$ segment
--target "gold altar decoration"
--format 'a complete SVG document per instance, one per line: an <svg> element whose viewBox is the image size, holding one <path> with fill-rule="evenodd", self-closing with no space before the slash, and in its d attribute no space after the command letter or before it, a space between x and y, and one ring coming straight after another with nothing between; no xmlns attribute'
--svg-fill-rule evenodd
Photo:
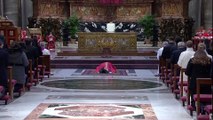
<svg viewBox="0 0 213 120"><path fill-rule="evenodd" d="M176 2L170 3L168 2L163 4L162 9L162 15L164 16L168 16L172 17L170 16L182 17L183 9L183 4L180 0L180 2Z"/></svg>
<svg viewBox="0 0 213 120"><path fill-rule="evenodd" d="M122 4L117 5L119 6L115 6L107 7L102 5L96 0L32 0L33 2L33 17L40 18L52 17L61 18L65 18L71 16L74 12L80 19L81 17L81 21L92 22L105 22L110 20L112 21L131 22L135 22L140 18L145 15L149 14L153 14L159 18L163 17L180 17L187 18L188 16L188 5L190 0L122 0Z"/></svg>
<svg viewBox="0 0 213 120"><path fill-rule="evenodd" d="M78 51L84 53L101 53L104 51L102 50L106 48L110 49L111 53L120 53L133 52L137 52L137 48L136 33L132 32L120 33L122 32L115 33L97 32L89 33L83 32L79 32L78 35L79 36L78 43Z"/></svg>
<svg viewBox="0 0 213 120"><path fill-rule="evenodd" d="M31 36L38 35L42 35L42 29L40 28L28 28L28 30Z"/></svg>

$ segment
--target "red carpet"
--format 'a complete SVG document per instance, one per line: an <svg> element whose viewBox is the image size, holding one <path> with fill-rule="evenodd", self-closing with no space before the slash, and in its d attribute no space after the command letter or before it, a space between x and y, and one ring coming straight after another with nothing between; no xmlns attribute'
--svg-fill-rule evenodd
<svg viewBox="0 0 213 120"><path fill-rule="evenodd" d="M46 103L42 103L29 114L25 119L26 120L134 120L157 120L157 119L150 104L134 105L125 105L105 104L65 104L59 103L61 104Z"/></svg>
<svg viewBox="0 0 213 120"><path fill-rule="evenodd" d="M113 75L126 76L128 75L126 71L126 69L120 69L116 71L118 72L114 73L110 73L108 74L102 73L96 73L95 69L85 69L85 71L81 74L84 75Z"/></svg>

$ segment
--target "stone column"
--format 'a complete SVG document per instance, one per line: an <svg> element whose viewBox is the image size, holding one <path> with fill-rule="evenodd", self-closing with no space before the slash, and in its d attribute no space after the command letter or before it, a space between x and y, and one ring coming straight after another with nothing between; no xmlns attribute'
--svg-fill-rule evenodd
<svg viewBox="0 0 213 120"><path fill-rule="evenodd" d="M202 0L190 0L189 5L189 17L192 17L194 19L195 23L194 22L194 27L195 31L199 26L200 28L201 23L200 25L201 21L200 20L201 16L201 12L200 14L201 8L201 3L200 5L201 1Z"/></svg>
<svg viewBox="0 0 213 120"><path fill-rule="evenodd" d="M203 12L204 10L203 14L204 12L204 18L203 23L204 21L204 26L206 29L211 28L212 28L212 16L213 18L212 13L212 0L206 0L202 1L204 2L204 7Z"/></svg>
<svg viewBox="0 0 213 120"><path fill-rule="evenodd" d="M23 23L24 23L23 25L25 28L28 24L28 17L32 17L33 15L33 4L31 0L24 0L24 14L23 18L24 16Z"/></svg>
<svg viewBox="0 0 213 120"><path fill-rule="evenodd" d="M18 26L19 24L19 15L20 17L19 10L19 0L4 0L4 6L3 4L4 8L4 16L7 16L9 20L12 20L15 25Z"/></svg>
<svg viewBox="0 0 213 120"><path fill-rule="evenodd" d="M0 0L0 16L4 16L4 12L3 11L4 7L3 4L3 0Z"/></svg>

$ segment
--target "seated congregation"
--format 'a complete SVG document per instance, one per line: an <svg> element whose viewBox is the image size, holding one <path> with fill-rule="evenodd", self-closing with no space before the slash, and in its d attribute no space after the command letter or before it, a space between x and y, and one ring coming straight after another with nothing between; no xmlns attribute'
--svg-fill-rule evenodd
<svg viewBox="0 0 213 120"><path fill-rule="evenodd" d="M164 46L158 50L157 59L158 57L160 62L159 67L159 77L171 90L174 93L175 97L181 101L184 107L189 110L191 116L193 116L194 111L196 111L197 117L198 120L209 120L212 112L212 103L213 103L212 99L213 75L212 71L213 66L212 55L210 51L212 51L212 46L213 42L211 40L210 48L206 48L205 42L201 42L195 47L194 43L190 40L184 43L179 37L175 39L171 38L167 41L164 41L162 45ZM188 104L185 107L185 101Z"/></svg>
<svg viewBox="0 0 213 120"><path fill-rule="evenodd" d="M11 43L9 47L6 46L5 41L3 35L0 40L0 60L1 58L0 65L0 100L4 100L6 104L13 100L14 96L17 92L18 96L21 96L26 90L30 90L30 89L32 85L37 85L40 80L41 82L46 74L49 78L50 72L50 55L45 55L42 53L42 49L38 43L36 37L31 38L27 38L25 41L13 42Z"/></svg>

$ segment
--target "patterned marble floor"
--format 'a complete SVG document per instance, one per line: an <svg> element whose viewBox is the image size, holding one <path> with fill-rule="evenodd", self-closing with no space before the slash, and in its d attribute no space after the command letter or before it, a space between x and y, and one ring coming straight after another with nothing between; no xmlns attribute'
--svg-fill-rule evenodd
<svg viewBox="0 0 213 120"><path fill-rule="evenodd" d="M150 104L158 120L194 120L189 114L186 108L182 107L181 102L175 99L174 95L171 92L158 78L153 75L156 74L157 70L151 70L135 69L134 72L126 70L128 74L124 76L116 75L109 75L105 76L99 75L82 75L82 71L75 69L52 69L52 74L49 78L45 78L43 82L58 80L87 79L118 79L127 80L132 79L130 80L147 81L154 82L162 84L161 86L155 88L147 89L142 89L120 90L100 90L92 89L94 90L76 89L71 89L53 88L44 86L40 84L32 87L31 91L27 92L22 96L16 99L8 105L0 105L0 120L22 120L26 118L29 114L41 104L61 103L64 104L68 103L71 104L132 104L136 104L141 105L146 104Z"/></svg>

